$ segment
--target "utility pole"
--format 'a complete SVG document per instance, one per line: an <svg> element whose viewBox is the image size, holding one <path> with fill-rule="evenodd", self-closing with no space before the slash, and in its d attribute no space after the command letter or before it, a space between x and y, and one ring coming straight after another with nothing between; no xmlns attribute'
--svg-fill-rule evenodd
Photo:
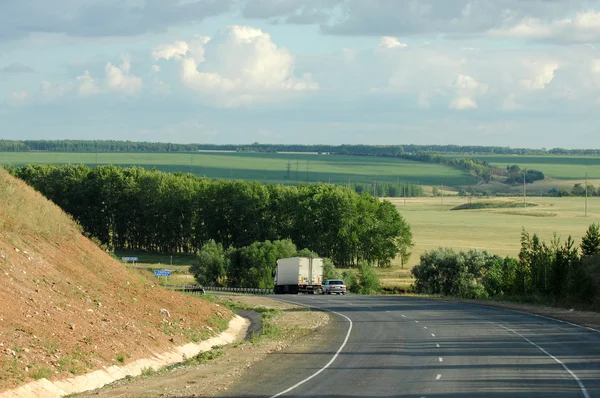
<svg viewBox="0 0 600 398"><path fill-rule="evenodd" d="M306 178L306 182L308 182L309 168L309 160L307 160Z"/></svg>
<svg viewBox="0 0 600 398"><path fill-rule="evenodd" d="M524 205L525 209L527 207L526 196L526 174L524 171L523 176L523 185L524 201Z"/></svg>
<svg viewBox="0 0 600 398"><path fill-rule="evenodd" d="M586 172L585 183L585 217L589 216L588 215L588 187L587 174Z"/></svg>

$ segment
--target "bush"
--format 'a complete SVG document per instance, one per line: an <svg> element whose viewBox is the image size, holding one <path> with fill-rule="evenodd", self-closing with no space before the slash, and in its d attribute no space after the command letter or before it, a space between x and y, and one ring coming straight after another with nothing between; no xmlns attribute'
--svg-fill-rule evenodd
<svg viewBox="0 0 600 398"><path fill-rule="evenodd" d="M221 243L217 243L212 239L203 245L197 256L197 261L190 267L190 271L194 276L195 280L201 285L206 286L214 285L215 286L224 286L227 272L227 263L223 247Z"/></svg>
<svg viewBox="0 0 600 398"><path fill-rule="evenodd" d="M370 294L379 293L381 290L381 285L379 279L374 270L372 266L365 262L361 262L358 267L358 292L361 294Z"/></svg>
<svg viewBox="0 0 600 398"><path fill-rule="evenodd" d="M487 286L493 291L501 291L503 287L502 281L500 279L503 274L501 265L503 259L486 251L470 250L466 252L462 251L458 253L449 248L440 248L425 253L421 256L420 263L413 268L412 273L415 278L414 288L417 293L432 294L438 294L468 298L480 298L488 296ZM483 279L482 283L478 282Z"/></svg>
<svg viewBox="0 0 600 398"><path fill-rule="evenodd" d="M334 265L332 260L328 258L323 258L323 278L324 280L329 279L340 279L340 275L338 271L336 269Z"/></svg>
<svg viewBox="0 0 600 398"><path fill-rule="evenodd" d="M354 293L359 293L359 289L358 280L356 274L351 270L347 270L342 273L342 278L347 287L347 291Z"/></svg>

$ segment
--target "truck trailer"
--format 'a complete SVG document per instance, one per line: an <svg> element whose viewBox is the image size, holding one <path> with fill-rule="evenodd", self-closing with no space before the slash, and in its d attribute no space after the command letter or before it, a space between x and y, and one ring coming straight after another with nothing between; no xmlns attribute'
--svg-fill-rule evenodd
<svg viewBox="0 0 600 398"><path fill-rule="evenodd" d="M323 258L298 257L286 258L278 259L274 273L274 294L290 294L307 293L311 294L320 293L323 280Z"/></svg>

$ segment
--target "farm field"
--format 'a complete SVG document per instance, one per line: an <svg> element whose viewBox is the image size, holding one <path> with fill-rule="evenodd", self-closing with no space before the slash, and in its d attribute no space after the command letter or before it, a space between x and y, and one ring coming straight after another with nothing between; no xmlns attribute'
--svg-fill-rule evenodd
<svg viewBox="0 0 600 398"><path fill-rule="evenodd" d="M536 233L545 241L550 241L555 231L563 241L570 235L579 243L588 226L595 222L600 222L600 197L588 198L588 217L584 217L584 198L567 197L563 198L537 197L527 199L531 207L523 208L492 208L454 211L449 209L467 202L465 198L454 197L444 197L443 207L440 198L407 198L405 207L401 198L387 199L395 204L399 211L411 226L415 246L407 268L414 266L419 260L419 256L426 251L442 246L463 250L473 249L485 250L504 256L517 256L520 249L520 235L523 228L531 234ZM499 202L521 201L517 198L492 199ZM473 203L488 199L473 199Z"/></svg>
<svg viewBox="0 0 600 398"><path fill-rule="evenodd" d="M329 182L337 184L351 182L373 183L375 181L394 183L403 182L424 185L440 185L453 186L468 184L468 174L446 166L392 158L310 154L270 153L203 152L193 153L73 153L43 152L0 152L0 165L11 165L20 166L31 163L38 164L85 164L91 167L109 164L124 166L138 166L146 168L155 168L167 172L190 172L196 175L212 178L251 180L271 183L294 184L305 182Z"/></svg>
<svg viewBox="0 0 600 398"><path fill-rule="evenodd" d="M497 167L504 168L508 165L516 164L522 169L533 169L541 171L548 177L565 180L584 180L586 172L589 179L600 179L600 156L585 156L541 155L537 156L531 155L467 155L475 159L484 160ZM463 155L442 155L445 157L460 157Z"/></svg>
<svg viewBox="0 0 600 398"><path fill-rule="evenodd" d="M465 203L467 199L454 196L444 197L443 207L440 198L407 198L405 207L403 198L391 198L387 199L395 205L411 227L414 242L413 253L408 263L402 269L398 260L394 262L392 268L377 270L383 286L407 288L412 282L409 270L419 262L420 257L425 251L443 247L450 247L457 251L470 249L487 250L494 254L517 257L520 249L520 235L523 228L532 235L537 232L541 239L549 243L555 231L563 242L570 234L579 246L582 237L590 224L600 222L600 197L588 198L588 217L584 217L584 198L567 197L563 198L537 197L528 199L528 203L534 203L538 206L525 208L494 208L454 211L449 209ZM519 200L518 198L501 198L492 201L505 202ZM473 199L472 203L484 200L489 199Z"/></svg>

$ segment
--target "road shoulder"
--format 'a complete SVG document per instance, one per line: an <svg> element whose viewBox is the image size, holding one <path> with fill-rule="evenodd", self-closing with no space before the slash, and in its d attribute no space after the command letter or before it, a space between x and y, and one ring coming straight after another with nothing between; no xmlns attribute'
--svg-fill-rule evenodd
<svg viewBox="0 0 600 398"><path fill-rule="evenodd" d="M76 397L118 397L126 398L156 396L168 396L205 397L224 394L256 377L251 374L257 366L274 355L292 347L294 351L315 349L315 344L307 344L324 331L330 322L330 314L318 311L311 311L302 306L281 302L264 297L240 296L219 297L219 300L230 300L248 308L256 307L275 311L267 323L263 325L265 336L214 349L203 357L207 359L202 363L165 369L159 372L117 382L100 389L76 395ZM308 340L305 336L312 336Z"/></svg>

